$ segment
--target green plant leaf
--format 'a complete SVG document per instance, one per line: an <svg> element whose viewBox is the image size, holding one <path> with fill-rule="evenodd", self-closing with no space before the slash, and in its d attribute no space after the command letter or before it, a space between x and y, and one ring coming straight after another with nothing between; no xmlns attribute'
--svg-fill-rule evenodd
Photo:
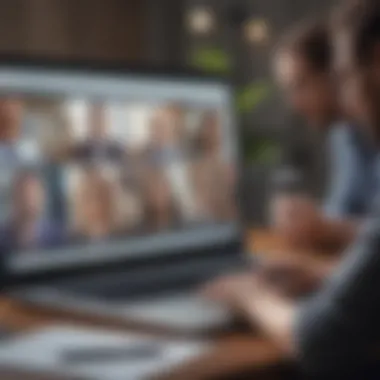
<svg viewBox="0 0 380 380"><path fill-rule="evenodd" d="M272 92L272 88L271 84L267 81L261 80L250 84L246 87L240 90L237 95L237 107L240 112L244 113L251 112L264 102L265 100L269 98Z"/></svg>
<svg viewBox="0 0 380 380"><path fill-rule="evenodd" d="M194 67L203 71L217 74L226 75L230 73L232 69L231 57L229 55L224 49L216 47L200 47L192 51L190 59L190 64ZM272 87L269 81L265 80L259 80L261 81L256 81L250 84L238 91L236 102L239 112L245 113L253 111L255 109L267 99L269 98L272 92Z"/></svg>
<svg viewBox="0 0 380 380"><path fill-rule="evenodd" d="M190 62L193 67L209 72L213 73L222 74L228 74L231 70L231 60L228 54L222 49L214 47L209 48L199 48L193 51L190 58Z"/></svg>
<svg viewBox="0 0 380 380"><path fill-rule="evenodd" d="M276 162L280 156L281 151L281 147L278 142L266 137L250 136L245 136L243 143L243 150L246 163L247 162L258 164L272 164Z"/></svg>

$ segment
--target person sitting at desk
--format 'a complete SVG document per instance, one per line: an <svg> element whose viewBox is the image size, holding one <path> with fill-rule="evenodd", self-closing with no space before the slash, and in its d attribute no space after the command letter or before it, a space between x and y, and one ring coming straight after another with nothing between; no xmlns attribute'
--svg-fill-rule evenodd
<svg viewBox="0 0 380 380"><path fill-rule="evenodd" d="M21 249L27 249L50 248L61 245L64 241L63 231L56 223L44 217L46 202L46 194L41 180L38 175L32 172L24 172L16 176L12 189L12 211L10 219L2 226L0 234L0 244L6 252Z"/></svg>
<svg viewBox="0 0 380 380"><path fill-rule="evenodd" d="M109 137L109 127L106 120L106 111L103 105L97 104L93 104L89 110L88 136L84 141L79 144L75 145L72 149L71 155L74 159L91 162L98 161L108 161L117 163L121 163L125 155L124 147L117 141Z"/></svg>
<svg viewBox="0 0 380 380"><path fill-rule="evenodd" d="M222 279L220 283L215 283L207 291L212 297L231 304L245 313L282 347L299 359L302 368L311 378L326 379L380 379L380 358L379 354L380 340L380 255L380 202L376 202L371 215L354 243L347 249L339 266L315 293L310 295L298 303L292 299L279 295L278 290L269 283L266 276L260 273ZM339 7L333 26L335 65L343 103L355 113L360 125L367 127L368 136L371 136L379 153L380 147L380 3L376 0L352 0Z"/></svg>
<svg viewBox="0 0 380 380"><path fill-rule="evenodd" d="M148 164L160 167L166 167L174 163L183 162L186 158L186 153L183 146L184 124L184 117L182 109L176 105L170 105L168 106L158 108L153 114L150 127L151 137L150 141L146 149L143 153L143 157Z"/></svg>
<svg viewBox="0 0 380 380"><path fill-rule="evenodd" d="M143 200L143 218L140 230L145 233L150 232L157 233L178 228L182 225L180 209L173 194L173 190L165 174L165 172L156 168L150 168L150 170L146 170L142 188Z"/></svg>
<svg viewBox="0 0 380 380"><path fill-rule="evenodd" d="M208 111L204 116L202 124L198 132L196 142L195 157L192 167L192 175L198 207L206 220L214 220L223 221L232 219L235 215L233 203L233 191L235 175L224 154L222 140L222 127L218 113L214 111Z"/></svg>
<svg viewBox="0 0 380 380"><path fill-rule="evenodd" d="M21 126L22 122L23 106L20 100L13 98L0 98L0 156L2 161L12 166L16 161L19 165L19 157L16 145L21 136Z"/></svg>
<svg viewBox="0 0 380 380"><path fill-rule="evenodd" d="M22 160L20 154L18 144L22 134L23 104L19 99L7 97L2 97L0 100L0 165L2 178L3 177L11 178L14 171L20 165Z"/></svg>
<svg viewBox="0 0 380 380"><path fill-rule="evenodd" d="M331 48L328 27L322 23L310 23L295 28L280 45L275 56L275 69L278 81L286 93L292 108L306 119L312 125L326 132L331 164L331 177L330 190L326 197L324 207L320 208L310 198L297 196L277 198L273 203L274 224L283 235L293 244L314 245L330 245L344 246L354 239L363 217L371 210L371 203L377 190L375 160L376 154L374 146L365 138L362 130L353 124L343 120L336 89L330 75Z"/></svg>
<svg viewBox="0 0 380 380"><path fill-rule="evenodd" d="M99 171L99 169L92 168L83 171L73 193L74 221L70 241L77 244L107 241L113 238L123 236L121 222L122 210L120 210L120 191L118 182L111 179Z"/></svg>

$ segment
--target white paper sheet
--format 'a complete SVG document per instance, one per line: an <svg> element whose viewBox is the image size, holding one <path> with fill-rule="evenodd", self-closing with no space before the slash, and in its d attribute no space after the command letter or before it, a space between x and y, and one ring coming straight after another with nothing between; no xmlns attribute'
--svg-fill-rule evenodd
<svg viewBox="0 0 380 380"><path fill-rule="evenodd" d="M79 376L91 380L141 380L168 370L173 367L199 356L211 347L205 342L196 342L165 340L149 336L109 332L98 330L83 329L67 326L58 326L38 331L32 334L24 335L0 345L0 365L15 366L19 369L25 369L41 371L47 371L72 376ZM68 350L82 348L113 348L117 347L128 348L142 343L159 345L161 354L157 358L153 357L142 360L124 360L86 364L68 364L62 360L62 354Z"/></svg>

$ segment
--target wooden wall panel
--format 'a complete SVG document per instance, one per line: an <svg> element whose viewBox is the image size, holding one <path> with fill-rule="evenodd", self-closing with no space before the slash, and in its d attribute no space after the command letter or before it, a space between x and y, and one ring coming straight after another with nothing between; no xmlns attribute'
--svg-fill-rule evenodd
<svg viewBox="0 0 380 380"><path fill-rule="evenodd" d="M21 51L26 49L26 43L25 36L27 35L26 26L26 19L24 19L25 11L25 0L0 0L0 51Z"/></svg>
<svg viewBox="0 0 380 380"><path fill-rule="evenodd" d="M27 51L31 53L36 52L43 54L62 55L71 54L71 41L69 39L69 31L68 26L69 16L66 4L69 1L51 0L29 0L29 5L25 5L23 17L25 21L26 28L25 42Z"/></svg>
<svg viewBox="0 0 380 380"><path fill-rule="evenodd" d="M0 52L12 52L42 55L81 58L132 60L140 60L144 49L144 30L145 26L144 11L144 1L140 0L0 0Z"/></svg>

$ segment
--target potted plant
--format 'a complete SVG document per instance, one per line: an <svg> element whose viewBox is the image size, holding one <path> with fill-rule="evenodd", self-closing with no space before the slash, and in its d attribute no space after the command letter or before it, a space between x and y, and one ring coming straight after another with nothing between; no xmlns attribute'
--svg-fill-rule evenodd
<svg viewBox="0 0 380 380"><path fill-rule="evenodd" d="M265 207L268 198L270 178L274 168L280 160L281 152L281 145L278 138L276 139L262 132L263 128L260 133L239 123L239 133L241 142L243 165L242 186L243 208L245 219L252 223L257 223L261 224L265 222L267 213ZM236 109L241 119L254 112L271 97L272 91L272 86L269 80L265 79L260 79L251 82L237 89L236 96ZM231 71L231 61L229 55L222 49L213 46L211 47L203 47L193 50L190 56L190 65L205 72L227 76Z"/></svg>

